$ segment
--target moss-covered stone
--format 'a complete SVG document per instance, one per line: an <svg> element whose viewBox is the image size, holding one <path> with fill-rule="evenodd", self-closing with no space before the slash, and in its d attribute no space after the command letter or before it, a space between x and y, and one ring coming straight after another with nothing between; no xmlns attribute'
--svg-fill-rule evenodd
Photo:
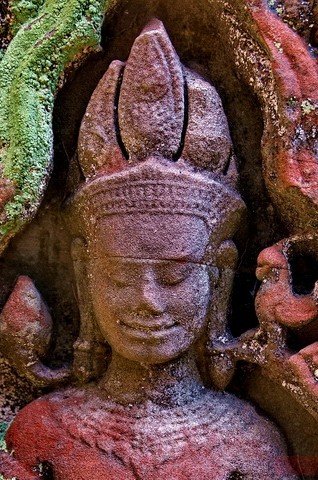
<svg viewBox="0 0 318 480"><path fill-rule="evenodd" d="M8 428L8 423L4 422L0 422L0 450L5 451L6 451L6 448L5 435ZM0 475L0 480L1 480L1 476Z"/></svg>
<svg viewBox="0 0 318 480"><path fill-rule="evenodd" d="M11 0L11 9L13 18L12 23L12 30L13 34L17 33L20 27L25 23L36 16L38 12L40 7L44 4L44 0Z"/></svg>
<svg viewBox="0 0 318 480"><path fill-rule="evenodd" d="M38 16L22 26L10 44L0 64L0 159L2 176L14 185L15 192L7 203L0 205L3 209L0 219L0 252L4 249L8 241L36 212L44 192L52 167L53 146L52 123L54 96L57 90L59 79L67 65L71 62L87 47L94 47L99 44L102 19L109 0L69 0L65 3L58 0L47 0L41 8L42 0L24 1L15 1L16 13L19 9L21 22L38 8Z"/></svg>
<svg viewBox="0 0 318 480"><path fill-rule="evenodd" d="M39 9L43 4L45 0L2 0L0 3L0 62L7 47L14 36L23 24L29 21L37 15Z"/></svg>

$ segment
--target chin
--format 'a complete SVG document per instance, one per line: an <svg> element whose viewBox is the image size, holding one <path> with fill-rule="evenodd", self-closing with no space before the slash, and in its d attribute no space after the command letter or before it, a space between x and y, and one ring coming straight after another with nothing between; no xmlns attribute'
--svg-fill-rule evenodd
<svg viewBox="0 0 318 480"><path fill-rule="evenodd" d="M172 348L170 343L167 344L163 342L163 343L156 345L150 344L148 345L142 344L138 346L136 345L129 345L125 344L125 348L122 349L114 347L114 349L118 354L127 359L138 363L152 365L162 364L167 363L179 357L191 347L188 345L184 346L184 348Z"/></svg>

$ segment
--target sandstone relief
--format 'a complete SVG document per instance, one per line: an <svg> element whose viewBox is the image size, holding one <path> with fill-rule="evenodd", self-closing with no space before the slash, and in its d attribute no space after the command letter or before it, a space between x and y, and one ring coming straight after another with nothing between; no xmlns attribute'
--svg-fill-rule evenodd
<svg viewBox="0 0 318 480"><path fill-rule="evenodd" d="M1 247L3 252L0 320L1 412L5 434L0 451L0 478L21 480L142 479L213 479L217 480L318 478L317 416L318 410L317 255L317 71L314 37L315 7L308 4L304 17L313 19L310 28L304 19L294 23L291 3L251 1L186 3L185 9L150 2L142 8L137 0L128 4L93 2L83 7L71 2L68 13L54 3L33 5L26 24L18 7L4 9L6 39L0 73L3 90L1 103ZM20 58L23 43L30 46L30 63L26 67ZM50 24L58 13L62 27ZM202 17L202 29L196 22Z"/></svg>

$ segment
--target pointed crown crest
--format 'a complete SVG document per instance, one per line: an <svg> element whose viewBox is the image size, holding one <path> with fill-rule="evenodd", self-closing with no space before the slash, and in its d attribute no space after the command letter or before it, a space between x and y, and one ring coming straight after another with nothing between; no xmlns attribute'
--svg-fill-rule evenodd
<svg viewBox="0 0 318 480"><path fill-rule="evenodd" d="M227 235L231 235L236 226L244 205L234 186L236 171L227 121L220 98L215 88L195 72L183 67L161 22L155 18L144 29L134 42L127 62L113 61L100 81L91 98L81 124L78 146L79 164L86 180L74 196L72 203L81 218L90 224L107 215L148 211L194 215L201 217L211 230L217 228L217 224L228 224Z"/></svg>

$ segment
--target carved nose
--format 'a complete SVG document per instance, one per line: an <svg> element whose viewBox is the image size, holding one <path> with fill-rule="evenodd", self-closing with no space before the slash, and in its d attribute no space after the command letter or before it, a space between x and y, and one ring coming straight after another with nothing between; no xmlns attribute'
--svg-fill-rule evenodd
<svg viewBox="0 0 318 480"><path fill-rule="evenodd" d="M155 281L150 281L145 281L140 290L140 296L138 304L136 309L139 314L147 314L158 315L162 314L165 310L165 306L160 290L157 285Z"/></svg>

